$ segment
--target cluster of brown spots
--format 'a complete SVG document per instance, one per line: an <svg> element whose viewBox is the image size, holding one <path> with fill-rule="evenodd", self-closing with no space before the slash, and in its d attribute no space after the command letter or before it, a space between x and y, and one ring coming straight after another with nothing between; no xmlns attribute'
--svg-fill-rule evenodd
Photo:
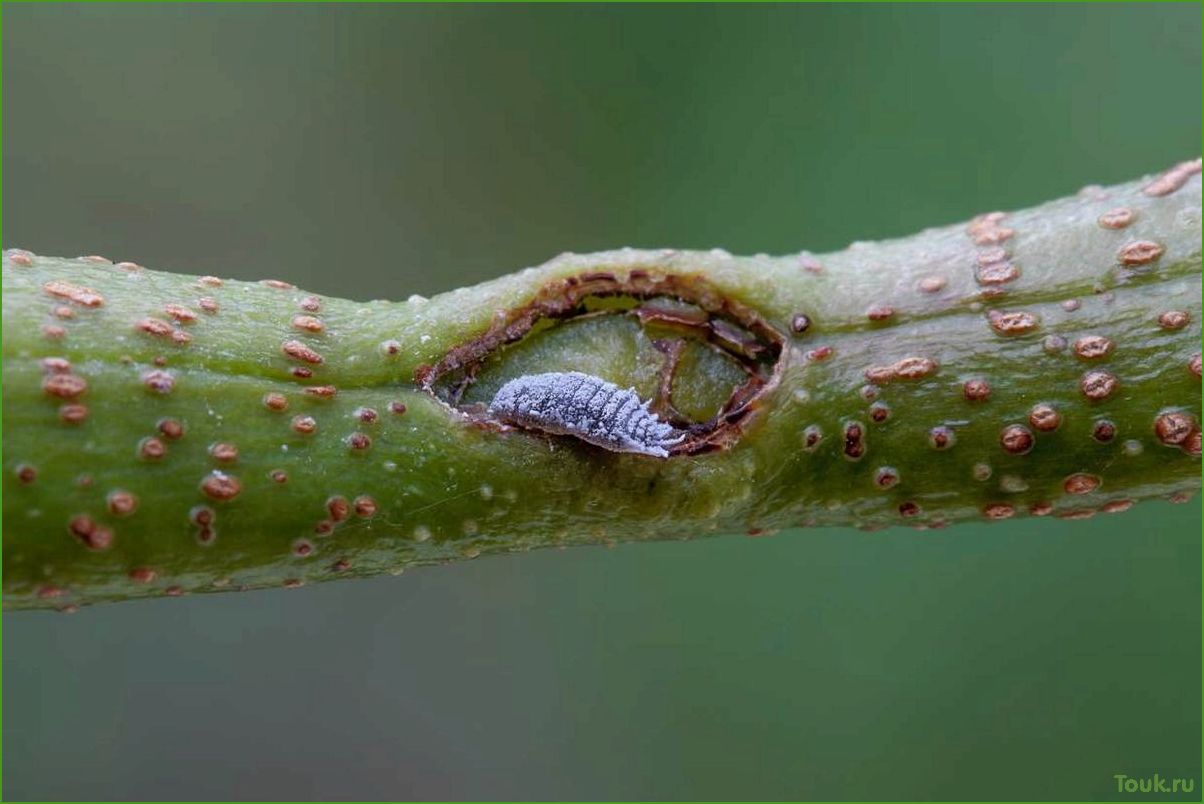
<svg viewBox="0 0 1204 804"><path fill-rule="evenodd" d="M1096 335L1087 335L1076 339L1073 345L1073 351L1077 357L1087 360L1101 359L1108 356L1114 348L1114 342L1107 337Z"/></svg>
<svg viewBox="0 0 1204 804"><path fill-rule="evenodd" d="M989 519L997 520L1011 518L1015 513L1014 506L1006 503L992 503L985 506L982 510L983 514Z"/></svg>
<svg viewBox="0 0 1204 804"><path fill-rule="evenodd" d="M804 358L809 361L820 362L827 360L833 353L833 347L825 345L809 350L804 353Z"/></svg>
<svg viewBox="0 0 1204 804"><path fill-rule="evenodd" d="M56 373L48 375L43 379L42 386L43 391L48 395L62 399L74 399L87 391L88 383L84 378L77 375Z"/></svg>
<svg viewBox="0 0 1204 804"><path fill-rule="evenodd" d="M849 460L858 460L865 454L866 448L864 437L864 426L859 422L851 421L845 423L843 429L843 453Z"/></svg>
<svg viewBox="0 0 1204 804"><path fill-rule="evenodd" d="M946 286L947 281L944 277L938 276L926 276L919 281L918 286L920 291L926 293L935 293L941 291Z"/></svg>
<svg viewBox="0 0 1204 804"><path fill-rule="evenodd" d="M315 351L299 341L295 340L289 340L282 343L281 349L284 354L291 359L312 364L321 364L323 361L323 357Z"/></svg>
<svg viewBox="0 0 1204 804"><path fill-rule="evenodd" d="M1126 227L1132 223L1135 218L1135 213L1130 209L1126 207L1119 207L1108 211L1102 214L1098 219L1099 226L1106 229L1121 229Z"/></svg>
<svg viewBox="0 0 1204 804"><path fill-rule="evenodd" d="M898 510L901 516L908 518L914 517L920 515L922 511L921 507L916 503L912 501L907 501L902 503L898 506Z"/></svg>
<svg viewBox="0 0 1204 804"><path fill-rule="evenodd" d="M893 307L883 304L876 304L869 307L866 312L866 317L871 321L883 321L889 319L895 315L895 311Z"/></svg>
<svg viewBox="0 0 1204 804"><path fill-rule="evenodd" d="M1113 375L1104 371L1091 371L1084 374L1080 381L1080 389L1083 395L1092 401L1096 401L1108 398L1118 387L1120 381Z"/></svg>
<svg viewBox="0 0 1204 804"><path fill-rule="evenodd" d="M956 435L952 428L943 425L939 425L932 428L928 431L928 440L931 447L940 450L948 449L956 443Z"/></svg>
<svg viewBox="0 0 1204 804"><path fill-rule="evenodd" d="M1202 366L1202 358L1201 353L1196 353L1189 358L1188 365L1187 367L1189 372L1198 378L1201 378Z"/></svg>
<svg viewBox="0 0 1204 804"><path fill-rule="evenodd" d="M303 392L310 396L326 399L333 398L337 393L337 387L330 385L312 386L304 388Z"/></svg>
<svg viewBox="0 0 1204 804"><path fill-rule="evenodd" d="M62 422L73 425L83 423L88 417L89 413L89 409L86 405L79 403L68 403L60 406L59 411L59 417Z"/></svg>
<svg viewBox="0 0 1204 804"><path fill-rule="evenodd" d="M66 320L74 319L76 314L74 310L69 307L60 305L53 308L52 313L55 317Z"/></svg>
<svg viewBox="0 0 1204 804"><path fill-rule="evenodd" d="M295 315L292 320L291 323L294 328L317 334L324 332L324 325L322 321L314 316L306 315Z"/></svg>
<svg viewBox="0 0 1204 804"><path fill-rule="evenodd" d="M937 371L939 367L935 361L927 357L910 356L901 359L887 366L872 366L864 371L864 375L871 383L880 384L888 383L894 380L915 380L929 376Z"/></svg>
<svg viewBox="0 0 1204 804"><path fill-rule="evenodd" d="M810 318L806 315L802 313L798 313L792 316L790 326L792 331L796 334L801 334L808 330L811 324Z"/></svg>
<svg viewBox="0 0 1204 804"><path fill-rule="evenodd" d="M193 336L182 330L174 328L171 324L161 320L152 318L145 318L135 322L135 329L139 331L154 337L168 338L175 343L183 345L191 342Z"/></svg>
<svg viewBox="0 0 1204 804"><path fill-rule="evenodd" d="M1092 438L1099 443L1107 443L1113 440L1116 435L1116 425L1111 420L1105 419L1098 419L1093 423L1092 434Z"/></svg>
<svg viewBox="0 0 1204 804"><path fill-rule="evenodd" d="M817 425L809 425L803 429L803 449L808 452L813 452L823 440L823 434L821 428Z"/></svg>
<svg viewBox="0 0 1204 804"><path fill-rule="evenodd" d="M981 251L976 258L977 263L975 277L978 283L985 286L996 286L1005 284L1015 280L1020 276L1020 268L1011 261L1009 252L1002 248L996 247Z"/></svg>
<svg viewBox="0 0 1204 804"><path fill-rule="evenodd" d="M1077 495L1086 494L1096 490L1101 485L1101 479L1095 475L1084 473L1075 473L1066 477L1063 483L1064 490L1069 494Z"/></svg>
<svg viewBox="0 0 1204 804"><path fill-rule="evenodd" d="M267 409L278 412L286 410L288 406L288 400L283 394L274 392L268 392L262 399L263 404Z"/></svg>
<svg viewBox="0 0 1204 804"><path fill-rule="evenodd" d="M378 414L375 409L368 407L359 407L354 411L353 415L360 421L366 424L370 424L375 423L378 419Z"/></svg>
<svg viewBox="0 0 1204 804"><path fill-rule="evenodd" d="M298 415L293 417L291 424L292 429L296 432L302 434L310 434L316 431L317 423L313 417L304 415Z"/></svg>
<svg viewBox="0 0 1204 804"><path fill-rule="evenodd" d="M202 297L197 300L197 304L203 312L210 315L214 315L218 313L220 308L217 301L209 297Z"/></svg>
<svg viewBox="0 0 1204 804"><path fill-rule="evenodd" d="M1043 501L1032 503L1029 508L1029 513L1034 516L1045 516L1053 512L1053 507L1051 503Z"/></svg>
<svg viewBox="0 0 1204 804"><path fill-rule="evenodd" d="M280 290L291 290L296 288L295 285L281 280L273 279L264 279L259 282L262 286Z"/></svg>
<svg viewBox="0 0 1204 804"><path fill-rule="evenodd" d="M321 307L321 303L319 298L315 296L307 296L298 303L299 308L305 312L316 313L320 311Z"/></svg>
<svg viewBox="0 0 1204 804"><path fill-rule="evenodd" d="M105 302L104 297L94 289L77 285L61 280L51 280L43 284L43 290L49 295L60 298L81 306L93 308L102 306Z"/></svg>
<svg viewBox="0 0 1204 804"><path fill-rule="evenodd" d="M68 524L68 531L87 548L94 551L101 551L109 549L112 545L114 536L112 530L95 522L90 516L82 514L73 517Z"/></svg>
<svg viewBox="0 0 1204 804"><path fill-rule="evenodd" d="M1134 501L1127 498L1107 502L1099 509L1104 513L1110 514L1124 512L1133 506Z"/></svg>
<svg viewBox="0 0 1204 804"><path fill-rule="evenodd" d="M983 401L989 398L991 391L991 387L987 381L979 378L975 378L963 382L963 394L964 398L972 402Z"/></svg>
<svg viewBox="0 0 1204 804"><path fill-rule="evenodd" d="M824 270L823 266L817 258L812 254L808 252L801 252L798 258L798 265L805 271L815 274L822 274Z"/></svg>
<svg viewBox="0 0 1204 804"><path fill-rule="evenodd" d="M209 449L210 456L216 461L220 463L231 463L237 460L239 452L237 446L233 444L225 442L218 442L211 445Z"/></svg>
<svg viewBox="0 0 1204 804"><path fill-rule="evenodd" d="M197 315L194 311L183 305L173 303L165 304L164 313L178 322L184 325L194 323L197 319Z"/></svg>
<svg viewBox="0 0 1204 804"><path fill-rule="evenodd" d="M404 403L394 400L389 403L389 409L392 414L397 415L402 415L406 413L407 407Z"/></svg>
<svg viewBox="0 0 1204 804"><path fill-rule="evenodd" d="M1165 250L1164 246L1155 242L1146 240L1137 240L1124 245L1117 251L1117 259L1124 266L1136 266L1145 265L1154 261L1161 257Z"/></svg>
<svg viewBox="0 0 1204 804"><path fill-rule="evenodd" d="M1005 219L1006 214L998 211L983 214L975 217L967 227L967 232L975 244L980 246L997 245L1011 238L1015 233L1013 229L999 225Z"/></svg>
<svg viewBox="0 0 1204 804"><path fill-rule="evenodd" d="M141 378L144 386L148 391L163 395L171 393L174 389L175 385L175 380L172 374L166 371L159 369L155 369L144 373Z"/></svg>
<svg viewBox="0 0 1204 804"><path fill-rule="evenodd" d="M378 509L375 499L367 495L359 495L354 502L354 511L357 516L361 518L370 518L374 516Z"/></svg>
<svg viewBox="0 0 1204 804"><path fill-rule="evenodd" d="M874 402L869 409L869 415L872 421L879 423L884 422L890 418L891 410L889 406L882 402Z"/></svg>
<svg viewBox="0 0 1204 804"><path fill-rule="evenodd" d="M369 449L372 443L371 438L366 434L359 432L354 432L346 437L345 442L350 449L359 451Z"/></svg>
<svg viewBox="0 0 1204 804"><path fill-rule="evenodd" d="M1190 315L1187 311L1175 310L1169 310L1160 314L1158 318L1158 323L1161 328L1169 330L1177 330L1186 326L1190 321Z"/></svg>
<svg viewBox="0 0 1204 804"><path fill-rule="evenodd" d="M1062 301L1060 305L1063 310L1067 312L1074 312L1081 308L1081 302L1076 298L1070 298Z"/></svg>
<svg viewBox="0 0 1204 804"><path fill-rule="evenodd" d="M299 538L294 541L292 545L291 551L293 555L300 558L304 558L310 556L314 550L314 544L307 539Z"/></svg>
<svg viewBox="0 0 1204 804"><path fill-rule="evenodd" d="M166 445L159 439L155 437L147 437L140 440L138 447L138 454L141 459L154 461L163 458L166 453Z"/></svg>
<svg viewBox="0 0 1204 804"><path fill-rule="evenodd" d="M1154 424L1155 434L1160 443L1169 446L1178 446L1183 444L1190 436L1197 426L1196 418L1190 414L1179 411L1170 411L1159 414L1156 418Z"/></svg>
<svg viewBox="0 0 1204 804"><path fill-rule="evenodd" d="M1062 419L1061 414L1051 405L1040 403L1032 407L1029 413L1028 420L1034 429L1045 432L1054 431L1060 426Z"/></svg>
<svg viewBox="0 0 1204 804"><path fill-rule="evenodd" d="M1000 431L999 440L1001 446L1008 454L1019 455L1026 454L1032 450L1035 440L1031 431L1022 425L1013 424L1005 427Z"/></svg>
<svg viewBox="0 0 1204 804"><path fill-rule="evenodd" d="M883 489L888 489L894 486L899 482L900 478L898 471L894 468L889 466L882 466L875 471L874 482L877 487Z"/></svg>
<svg viewBox="0 0 1204 804"><path fill-rule="evenodd" d="M988 314L988 320L992 329L999 335L1008 336L1020 335L1036 329L1039 325L1039 320L1036 315L1023 311L1002 312L992 309Z"/></svg>
<svg viewBox="0 0 1204 804"><path fill-rule="evenodd" d="M184 425L176 419L168 418L163 418L157 424L157 429L161 435L171 440L177 440L183 437L185 433Z"/></svg>
<svg viewBox="0 0 1204 804"><path fill-rule="evenodd" d="M14 474L19 482L23 485L29 485L36 481L37 475L37 470L33 465L25 463L19 463L14 469Z"/></svg>
<svg viewBox="0 0 1204 804"><path fill-rule="evenodd" d="M288 482L288 474L284 470L276 469L269 472L269 477L272 482L279 484L283 484Z"/></svg>
<svg viewBox="0 0 1204 804"><path fill-rule="evenodd" d="M241 482L234 476L215 470L204 478L201 484L201 490L204 494L212 499L220 501L228 501L237 496L242 491Z"/></svg>
<svg viewBox="0 0 1204 804"><path fill-rule="evenodd" d="M341 522L346 520L350 516L351 507L346 498L338 495L330 497L327 501L326 506L327 513L333 522Z"/></svg>
<svg viewBox="0 0 1204 804"><path fill-rule="evenodd" d="M1155 197L1168 195L1183 186L1192 176L1201 172L1201 159L1198 159L1182 162L1165 172L1145 187L1142 192L1146 195Z"/></svg>
<svg viewBox="0 0 1204 804"><path fill-rule="evenodd" d="M110 492L106 498L106 502L109 512L115 516L126 516L134 513L137 509L139 501L136 495L131 492L121 489L117 489Z"/></svg>
<svg viewBox="0 0 1204 804"><path fill-rule="evenodd" d="M197 528L195 535L196 541L203 546L213 545L217 537L216 530L212 527L216 517L215 511L207 506L195 506L190 511L190 520Z"/></svg>

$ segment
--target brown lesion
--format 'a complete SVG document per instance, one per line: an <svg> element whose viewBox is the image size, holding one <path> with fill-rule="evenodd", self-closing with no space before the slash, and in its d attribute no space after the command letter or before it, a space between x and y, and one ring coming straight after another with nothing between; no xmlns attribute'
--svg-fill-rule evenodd
<svg viewBox="0 0 1204 804"><path fill-rule="evenodd" d="M693 455L726 449L736 443L779 383L784 369L786 336L751 307L733 299L699 275L662 274L638 268L621 277L609 272L590 272L555 280L542 287L527 304L498 312L487 330L450 350L438 363L419 366L414 377L421 387L448 405L458 408L485 361L505 347L522 340L538 328L556 325L588 315L632 314L643 327L668 335L653 338L654 347L664 356L652 409L686 433L686 439L669 450L671 455ZM745 382L735 387L716 413L705 421L693 421L675 408L672 401L673 382L689 340L701 342L729 357L743 370ZM495 425L481 414L471 418L483 426ZM621 303L592 307L599 300L617 300Z"/></svg>

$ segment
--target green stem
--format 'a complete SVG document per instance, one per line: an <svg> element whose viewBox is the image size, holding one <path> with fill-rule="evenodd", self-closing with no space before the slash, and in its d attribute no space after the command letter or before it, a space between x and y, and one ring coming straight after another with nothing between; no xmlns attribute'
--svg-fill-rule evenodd
<svg viewBox="0 0 1204 804"><path fill-rule="evenodd" d="M1048 514L1075 519L1154 497L1184 498L1200 486L1200 181L1198 160L1155 179L1095 190L1035 208L827 254L740 258L720 252L624 251L558 257L548 264L425 300L356 302L321 297L284 285L180 276L92 258L60 259L6 251L3 269L4 600L6 608L59 607L146 596L274 586L400 571L409 566L536 547L831 525L936 527L964 521ZM691 444L666 458L612 452L572 438L501 425L482 410L497 386L518 375L577 369L654 396L674 337L679 363L661 415L695 423ZM757 378L727 406L732 424L705 421L749 375ZM465 364L479 358L455 410L450 405ZM657 292L692 304L654 310ZM584 308L621 311L564 321Z"/></svg>

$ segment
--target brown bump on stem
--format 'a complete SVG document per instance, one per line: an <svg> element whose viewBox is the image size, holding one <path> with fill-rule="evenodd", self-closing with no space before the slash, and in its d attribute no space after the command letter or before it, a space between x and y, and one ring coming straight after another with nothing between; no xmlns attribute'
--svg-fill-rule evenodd
<svg viewBox="0 0 1204 804"><path fill-rule="evenodd" d="M314 533L321 536L329 535L334 530L334 522L329 519L322 519L314 526Z"/></svg>
<svg viewBox="0 0 1204 804"><path fill-rule="evenodd" d="M94 289L77 285L61 280L52 280L43 284L43 289L47 294L57 298L61 298L78 305L93 308L102 306L105 302L104 297Z"/></svg>
<svg viewBox="0 0 1204 804"><path fill-rule="evenodd" d="M1187 413L1179 411L1169 411L1159 414L1156 418L1154 424L1155 434L1160 443L1169 446L1177 446L1183 444L1196 428L1196 421L1195 417Z"/></svg>
<svg viewBox="0 0 1204 804"><path fill-rule="evenodd" d="M138 499L136 495L126 490L120 489L115 489L106 496L106 501L109 512L115 516L126 516L135 512L138 506Z"/></svg>
<svg viewBox="0 0 1204 804"><path fill-rule="evenodd" d="M988 319L991 327L998 335L1009 336L1020 335L1036 329L1039 325L1039 320L1033 313L1021 311L1002 312L994 310L988 312Z"/></svg>
<svg viewBox="0 0 1204 804"><path fill-rule="evenodd" d="M283 484L288 482L288 474L283 470L278 469L270 471L269 475L271 481L278 484Z"/></svg>
<svg viewBox="0 0 1204 804"><path fill-rule="evenodd" d="M389 409L392 414L397 415L402 415L406 413L407 407L404 403L394 400L389 403Z"/></svg>
<svg viewBox="0 0 1204 804"><path fill-rule="evenodd" d="M812 424L804 428L802 438L804 451L809 452L813 452L823 440L823 436L822 429L817 425Z"/></svg>
<svg viewBox="0 0 1204 804"><path fill-rule="evenodd" d="M1169 310L1160 314L1158 318L1158 323L1161 328L1169 330L1177 330L1186 326L1190 321L1190 315L1187 311L1177 310Z"/></svg>
<svg viewBox="0 0 1204 804"><path fill-rule="evenodd" d="M36 481L37 475L37 470L33 465L26 463L20 463L15 466L14 473L18 481L23 485L29 485Z"/></svg>
<svg viewBox="0 0 1204 804"><path fill-rule="evenodd" d="M1093 401L1105 399L1115 391L1119 383L1115 376L1105 371L1091 371L1084 374L1080 381L1080 389L1083 395Z"/></svg>
<svg viewBox="0 0 1204 804"><path fill-rule="evenodd" d="M228 501L237 496L241 491L241 484L237 477L215 470L202 480L201 491L210 498L219 501Z"/></svg>
<svg viewBox="0 0 1204 804"><path fill-rule="evenodd" d="M378 349L383 356L390 357L394 357L401 353L401 344L395 340L386 340L379 344Z"/></svg>
<svg viewBox="0 0 1204 804"><path fill-rule="evenodd" d="M324 323L319 319L313 316L307 315L297 315L293 317L291 324L294 328L317 334L324 332Z"/></svg>
<svg viewBox="0 0 1204 804"><path fill-rule="evenodd" d="M877 469L875 473L874 482L877 487L881 489L889 489L896 485L900 479L898 471L894 468L889 466L884 466Z"/></svg>
<svg viewBox="0 0 1204 804"><path fill-rule="evenodd" d="M1089 519L1095 515L1095 511L1090 509L1076 509L1059 513L1056 515L1059 519L1068 520L1078 520Z"/></svg>
<svg viewBox="0 0 1204 804"><path fill-rule="evenodd" d="M1107 419L1100 419L1093 422L1092 438L1099 443L1106 443L1110 442L1115 438L1116 432L1116 425L1111 421Z"/></svg>
<svg viewBox="0 0 1204 804"><path fill-rule="evenodd" d="M52 313L55 317L66 320L74 319L76 315L75 311L71 308L64 305L53 307Z"/></svg>
<svg viewBox="0 0 1204 804"><path fill-rule="evenodd" d="M297 578L287 578L282 583L283 588L292 589L299 588L304 586L304 580Z"/></svg>
<svg viewBox="0 0 1204 804"><path fill-rule="evenodd" d="M850 460L858 460L865 454L866 448L864 436L864 426L859 422L851 421L845 423L843 429L843 455Z"/></svg>
<svg viewBox="0 0 1204 804"><path fill-rule="evenodd" d="M1126 511L1133 506L1134 501L1127 498L1107 502L1099 509L1104 513L1114 514Z"/></svg>
<svg viewBox="0 0 1204 804"><path fill-rule="evenodd" d="M331 520L335 522L342 522L348 518L351 510L350 505L345 497L336 495L329 498L326 503L326 509Z"/></svg>
<svg viewBox="0 0 1204 804"><path fill-rule="evenodd" d="M980 253L977 258L977 265L975 273L976 280L980 285L989 286L995 286L1012 282L1020 276L1020 268L1010 261L1010 256L1003 248L992 248Z"/></svg>
<svg viewBox="0 0 1204 804"><path fill-rule="evenodd" d="M1054 431L1060 426L1062 419L1061 414L1051 405L1040 403L1032 407L1029 413L1028 420L1034 429L1045 432Z"/></svg>
<svg viewBox="0 0 1204 804"><path fill-rule="evenodd" d="M823 266L815 256L808 252L801 252L798 258L798 265L805 271L815 274L822 274L824 270Z"/></svg>
<svg viewBox="0 0 1204 804"><path fill-rule="evenodd" d="M141 378L144 386L147 390L154 393L163 395L171 393L174 389L175 385L175 380L172 374L164 370L156 369L144 373Z"/></svg>
<svg viewBox="0 0 1204 804"><path fill-rule="evenodd" d="M941 424L930 429L928 433L928 437L929 443L934 449L943 450L950 448L956 443L956 436L954 431L948 427Z"/></svg>
<svg viewBox="0 0 1204 804"><path fill-rule="evenodd" d="M87 381L82 377L72 374L53 374L43 378L42 387L43 391L48 395L62 399L73 399L85 393L88 387Z"/></svg>
<svg viewBox="0 0 1204 804"><path fill-rule="evenodd" d="M1190 357L1187 366L1189 372L1197 378L1201 378L1202 366L1202 358L1201 353L1196 353Z"/></svg>
<svg viewBox="0 0 1204 804"><path fill-rule="evenodd" d="M170 337L174 329L169 323L158 319L149 318L145 318L135 322L135 328L140 331L156 337Z"/></svg>
<svg viewBox="0 0 1204 804"><path fill-rule="evenodd" d="M963 385L963 395L965 399L974 402L987 400L991 393L991 388L989 384L986 380L976 378L965 381Z"/></svg>
<svg viewBox="0 0 1204 804"><path fill-rule="evenodd" d="M1060 305L1063 310L1067 312L1074 312L1081 308L1081 302L1076 298L1071 298L1062 301Z"/></svg>
<svg viewBox="0 0 1204 804"><path fill-rule="evenodd" d="M918 516L922 511L919 505L913 501L905 501L898 506L898 510L901 516L908 518Z"/></svg>
<svg viewBox="0 0 1204 804"><path fill-rule="evenodd" d="M1102 214L1098 219L1099 226L1106 229L1123 229L1132 223L1135 218L1135 213L1130 209L1126 207L1118 207L1110 210Z"/></svg>
<svg viewBox="0 0 1204 804"><path fill-rule="evenodd" d="M880 304L876 304L869 307L866 312L867 318L871 321L881 321L889 319L895 315L895 309L888 305Z"/></svg>
<svg viewBox="0 0 1204 804"><path fill-rule="evenodd" d="M1087 335L1076 339L1073 345L1073 352L1080 358L1088 360L1100 359L1109 355L1114 347L1114 342L1107 337L1096 335Z"/></svg>
<svg viewBox="0 0 1204 804"><path fill-rule="evenodd" d="M1029 508L1029 513L1034 516L1045 516L1050 514L1053 510L1052 503L1041 501L1032 504Z"/></svg>
<svg viewBox="0 0 1204 804"><path fill-rule="evenodd" d="M296 288L295 285L281 280L273 279L260 280L259 284L273 289L284 290L291 290Z"/></svg>
<svg viewBox="0 0 1204 804"><path fill-rule="evenodd" d="M313 373L309 368L301 367L300 366L291 368L290 372L294 377L304 379L312 377Z"/></svg>
<svg viewBox="0 0 1204 804"><path fill-rule="evenodd" d="M189 308L179 304L170 303L165 305L164 309L164 313L182 324L191 324L197 320L197 314Z"/></svg>
<svg viewBox="0 0 1204 804"><path fill-rule="evenodd" d="M177 440L183 437L185 433L185 429L182 423L175 419L169 418L163 418L157 424L157 428L160 434L171 440Z"/></svg>
<svg viewBox="0 0 1204 804"><path fill-rule="evenodd" d="M334 397L337 393L337 387L330 385L312 386L304 388L303 392L307 395L318 398L327 399Z"/></svg>
<svg viewBox="0 0 1204 804"><path fill-rule="evenodd" d="M946 278L941 276L926 276L921 279L918 285L920 291L926 293L936 293L942 290L946 286L947 282Z"/></svg>
<svg viewBox="0 0 1204 804"><path fill-rule="evenodd" d="M164 588L164 595L170 597L182 597L185 593L181 585L172 585Z"/></svg>
<svg viewBox="0 0 1204 804"><path fill-rule="evenodd" d="M1069 494L1079 495L1089 493L1097 489L1100 485L1101 481L1099 477L1095 475L1084 473L1075 473L1066 477L1063 483L1063 489Z"/></svg>
<svg viewBox="0 0 1204 804"><path fill-rule="evenodd" d="M192 337L189 333L176 329L172 331L170 338L174 342L180 344L186 344L191 342Z"/></svg>
<svg viewBox="0 0 1204 804"><path fill-rule="evenodd" d="M307 296L298 303L299 308L304 311L310 313L316 313L320 311L321 307L321 303L319 298L315 296Z"/></svg>
<svg viewBox="0 0 1204 804"><path fill-rule="evenodd" d="M44 337L49 340L62 340L66 335L66 331L62 326L48 324L41 327L41 331Z"/></svg>
<svg viewBox="0 0 1204 804"><path fill-rule="evenodd" d="M304 415L298 415L293 417L291 424L292 429L297 433L306 434L311 434L317 429L317 423L313 417Z"/></svg>
<svg viewBox="0 0 1204 804"><path fill-rule="evenodd" d="M889 419L892 411L888 405L882 402L874 402L869 409L869 417L876 423L882 423Z"/></svg>
<svg viewBox="0 0 1204 804"><path fill-rule="evenodd" d="M154 461L162 458L166 453L166 447L160 439L153 437L147 437L140 440L138 447L138 454L141 459Z"/></svg>
<svg viewBox="0 0 1204 804"><path fill-rule="evenodd" d="M377 504L374 498L368 495L360 495L355 498L353 507L356 515L361 518L371 518L377 513Z"/></svg>
<svg viewBox="0 0 1204 804"><path fill-rule="evenodd" d="M149 567L140 566L134 568L129 571L128 576L130 580L136 583L152 583L157 577L157 572Z"/></svg>
<svg viewBox="0 0 1204 804"><path fill-rule="evenodd" d="M36 594L39 599L51 599L63 596L66 592L63 588L51 585L42 585L38 587Z"/></svg>
<svg viewBox="0 0 1204 804"><path fill-rule="evenodd" d="M190 509L189 516L190 521L195 525L202 527L206 527L211 526L214 522L216 517L216 513L212 508L202 505L198 505Z"/></svg>
<svg viewBox="0 0 1204 804"><path fill-rule="evenodd" d="M60 406L59 411L59 417L62 422L73 425L82 423L88 418L89 412L89 408L85 405L81 403L68 403Z"/></svg>
<svg viewBox="0 0 1204 804"><path fill-rule="evenodd" d="M1143 188L1142 192L1146 195L1155 197L1164 196L1174 192L1184 185L1191 177L1201 171L1201 160L1199 158L1180 163L1165 172Z"/></svg>
<svg viewBox="0 0 1204 804"><path fill-rule="evenodd" d="M262 400L263 404L267 409L278 412L286 410L288 406L288 401L284 394L274 392L269 392L263 396Z"/></svg>
<svg viewBox="0 0 1204 804"><path fill-rule="evenodd" d="M219 305L217 301L209 297L202 297L197 300L197 304L200 309L207 314L212 315L219 313Z"/></svg>
<svg viewBox="0 0 1204 804"><path fill-rule="evenodd" d="M238 450L237 446L231 443L223 442L216 442L210 446L209 451L211 457L216 461L222 463L230 463L236 461L238 457Z"/></svg>
<svg viewBox="0 0 1204 804"><path fill-rule="evenodd" d="M10 261L14 264L23 267L30 267L34 264L34 260L31 254L21 252L17 252L8 255Z"/></svg>
<svg viewBox="0 0 1204 804"><path fill-rule="evenodd" d="M198 282L199 285L210 287L220 287L224 284L223 280L215 276L208 275L199 277Z"/></svg>
<svg viewBox="0 0 1204 804"><path fill-rule="evenodd" d="M292 545L291 551L294 556L302 558L307 557L313 553L314 545L308 539L300 538L294 541Z"/></svg>
<svg viewBox="0 0 1204 804"><path fill-rule="evenodd" d="M1026 454L1032 450L1035 440L1031 431L1022 425L1013 424L1005 427L1000 431L999 442L1005 452L1015 455L1021 455Z"/></svg>
<svg viewBox="0 0 1204 804"><path fill-rule="evenodd" d="M1192 497L1192 492L1186 491L1178 491L1167 496L1168 501L1175 504L1182 504L1190 501Z"/></svg>
<svg viewBox="0 0 1204 804"><path fill-rule="evenodd" d="M809 329L811 322L808 316L802 313L798 313L792 316L791 323L791 330L796 334L801 334Z"/></svg>
<svg viewBox="0 0 1204 804"><path fill-rule="evenodd" d="M885 384L894 378L893 366L878 366L872 366L866 369L863 374L870 383L881 384Z"/></svg>
<svg viewBox="0 0 1204 804"><path fill-rule="evenodd" d="M1045 352L1049 354L1058 354L1066 348L1067 343L1066 339L1058 335L1047 335L1042 342L1042 346Z"/></svg>
<svg viewBox="0 0 1204 804"><path fill-rule="evenodd" d="M1124 266L1136 266L1145 265L1158 259L1164 253L1165 249L1161 244L1146 240L1138 240L1126 244L1117 251L1117 259Z"/></svg>
<svg viewBox="0 0 1204 804"><path fill-rule="evenodd" d="M59 357L48 357L43 359L39 362L44 373L53 374L66 374L70 373L72 368L71 364L67 359Z"/></svg>
<svg viewBox="0 0 1204 804"><path fill-rule="evenodd" d="M1183 451L1192 457L1197 458L1201 457L1202 443L1202 435L1200 429L1194 429L1182 446Z"/></svg>
<svg viewBox="0 0 1204 804"><path fill-rule="evenodd" d="M347 436L345 440L348 447L353 450L360 451L370 448L372 443L371 438L366 434L358 432L354 432Z"/></svg>
<svg viewBox="0 0 1204 804"><path fill-rule="evenodd" d="M983 507L982 512L989 519L995 520L1011 518L1015 513L1014 506L1006 503L992 503Z"/></svg>
<svg viewBox="0 0 1204 804"><path fill-rule="evenodd" d="M345 559L340 559L331 564L331 570L335 572L341 572L345 571L351 567L351 563Z"/></svg>
<svg viewBox="0 0 1204 804"><path fill-rule="evenodd" d="M299 341L295 340L287 340L281 344L281 349L284 354L291 359L312 364L321 364L323 360L322 356L315 351Z"/></svg>

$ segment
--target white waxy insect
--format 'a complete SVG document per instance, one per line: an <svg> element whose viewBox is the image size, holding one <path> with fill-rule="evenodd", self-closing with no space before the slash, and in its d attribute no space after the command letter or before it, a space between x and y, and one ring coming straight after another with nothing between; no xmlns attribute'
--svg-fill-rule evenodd
<svg viewBox="0 0 1204 804"><path fill-rule="evenodd" d="M580 372L529 374L509 381L498 390L489 407L490 413L505 421L555 434L572 436L608 450L662 457L668 457L667 448L681 442L686 436L669 424L660 421L649 409L650 402L641 402L633 388L625 390L600 378Z"/></svg>

